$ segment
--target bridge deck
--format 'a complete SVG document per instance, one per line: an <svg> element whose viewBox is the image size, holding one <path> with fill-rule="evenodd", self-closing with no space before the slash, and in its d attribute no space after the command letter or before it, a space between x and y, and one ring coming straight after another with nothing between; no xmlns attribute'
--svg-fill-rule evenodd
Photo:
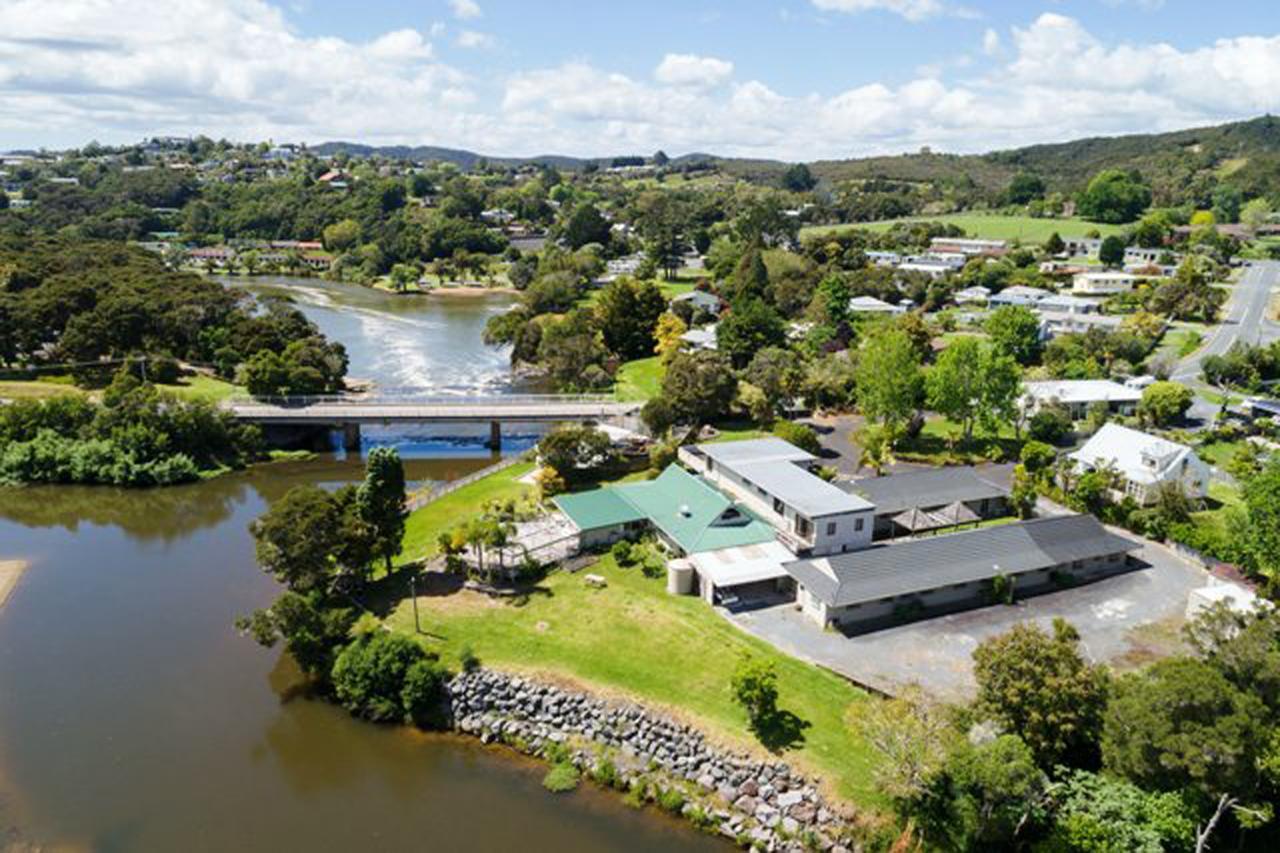
<svg viewBox="0 0 1280 853"><path fill-rule="evenodd" d="M642 406L638 403L588 400L583 401L553 400L543 402L527 399L497 400L490 401L467 400L418 402L412 401L330 401L295 404L241 401L228 402L224 407L238 419L260 423L294 424L323 423L341 424L360 423L519 421L528 422L566 420L586 420L621 417L636 414Z"/></svg>

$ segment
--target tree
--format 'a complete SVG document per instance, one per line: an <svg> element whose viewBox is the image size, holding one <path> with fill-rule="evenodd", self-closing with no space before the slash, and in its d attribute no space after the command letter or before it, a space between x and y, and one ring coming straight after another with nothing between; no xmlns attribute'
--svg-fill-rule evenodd
<svg viewBox="0 0 1280 853"><path fill-rule="evenodd" d="M607 434L591 425L562 424L557 426L538 442L538 454L542 463L554 469L569 483L579 482L592 472L609 464L613 459L612 444Z"/></svg>
<svg viewBox="0 0 1280 853"><path fill-rule="evenodd" d="M1035 483L1025 464L1014 465L1009 501L1012 508L1019 518L1026 519L1033 517L1038 495Z"/></svg>
<svg viewBox="0 0 1280 853"><path fill-rule="evenodd" d="M983 641L973 652L974 672L978 687L977 707L999 723L1004 731L1018 732L1034 754L1037 764L1048 772L1059 764L1090 767L1097 762L1097 734L1107 701L1108 677L1103 666L1090 666L1079 653L1079 633L1061 618L1055 619L1051 635L1033 623L1020 623L1005 633Z"/></svg>
<svg viewBox="0 0 1280 853"><path fill-rule="evenodd" d="M402 544L406 515L405 507L406 497L404 467L397 450L391 447L375 447L368 455L365 478L358 491L357 504L359 515L372 528L374 535L374 554L384 559L386 568L390 572L392 559L399 553Z"/></svg>
<svg viewBox="0 0 1280 853"><path fill-rule="evenodd" d="M832 273L823 278L817 287L815 298L826 321L837 334L847 326L850 320L849 307L852 293L844 276L837 273Z"/></svg>
<svg viewBox="0 0 1280 853"><path fill-rule="evenodd" d="M774 422L772 429L773 434L779 438L815 456L821 453L822 447L815 431L808 425L780 419Z"/></svg>
<svg viewBox="0 0 1280 853"><path fill-rule="evenodd" d="M816 186L817 182L807 165L803 163L796 163L787 168L782 177L782 188L794 192L808 192Z"/></svg>
<svg viewBox="0 0 1280 853"><path fill-rule="evenodd" d="M730 304L753 299L766 300L769 295L769 274L763 259L761 246L758 242L750 245L739 261L728 284L727 291Z"/></svg>
<svg viewBox="0 0 1280 853"><path fill-rule="evenodd" d="M1251 232L1256 233L1260 227L1268 222L1272 213L1271 205L1265 198L1261 197L1251 200L1243 205L1240 214L1240 222L1246 226Z"/></svg>
<svg viewBox="0 0 1280 853"><path fill-rule="evenodd" d="M400 263L393 266L390 273L390 280L393 287L397 292L403 292L409 285L417 282L419 278L419 273L418 268L411 264Z"/></svg>
<svg viewBox="0 0 1280 853"><path fill-rule="evenodd" d="M1046 254L1053 256L1059 255L1066 251L1066 245L1059 234L1055 230L1043 244L1043 249Z"/></svg>
<svg viewBox="0 0 1280 853"><path fill-rule="evenodd" d="M331 606L318 590L303 594L286 591L268 608L257 611L249 617L238 619L236 623L238 629L251 635L260 644L269 649L282 639L286 649L303 672L312 677L328 675L333 661L333 650L347 640L356 616L351 609Z"/></svg>
<svg viewBox="0 0 1280 853"><path fill-rule="evenodd" d="M1144 422L1159 427L1169 426L1182 418L1193 403L1193 395L1190 389L1179 383L1167 380L1154 382L1143 390L1137 412Z"/></svg>
<svg viewBox="0 0 1280 853"><path fill-rule="evenodd" d="M995 432L1001 423L1011 422L1015 418L1017 401L1021 388L1021 373L1013 359L976 338L966 337L956 341L943 352L926 376L927 398L931 407L940 413L961 423L965 441L971 440L975 425L981 423L984 428Z"/></svg>
<svg viewBox="0 0 1280 853"><path fill-rule="evenodd" d="M1108 169L1100 172L1093 178L1078 200L1078 208L1082 216L1095 221L1109 223L1122 223L1136 220L1151 203L1151 190L1132 174L1118 169Z"/></svg>
<svg viewBox="0 0 1280 853"><path fill-rule="evenodd" d="M335 252L345 252L354 247L360 238L360 225L353 219L344 219L327 226L323 231L323 241L326 248Z"/></svg>
<svg viewBox="0 0 1280 853"><path fill-rule="evenodd" d="M654 351L663 365L669 364L670 360L683 344L682 337L688 330L686 323L678 316L670 312L665 312L659 316L654 333L655 342Z"/></svg>
<svg viewBox="0 0 1280 853"><path fill-rule="evenodd" d="M1245 483L1243 493L1248 521L1247 530L1248 545L1259 571L1274 584L1280 576L1280 459L1273 458L1264 468Z"/></svg>
<svg viewBox="0 0 1280 853"><path fill-rule="evenodd" d="M922 384L919 357L908 335L896 327L886 326L873 330L866 338L858 353L856 372L855 391L858 405L865 417L887 426L897 427L905 422L918 408Z"/></svg>
<svg viewBox="0 0 1280 853"><path fill-rule="evenodd" d="M339 526L338 512L329 495L316 485L293 487L261 516L250 524L250 531L255 541L257 560L263 568L291 590L302 592L326 589L334 575L332 555L335 545L335 532Z"/></svg>
<svg viewBox="0 0 1280 853"><path fill-rule="evenodd" d="M944 766L957 737L949 726L945 710L918 688L908 689L895 698L859 704L852 724L856 732L878 753L881 760L876 763L875 780L877 787L903 809L907 809L926 795Z"/></svg>
<svg viewBox="0 0 1280 853"><path fill-rule="evenodd" d="M776 716L778 695L776 670L772 664L745 654L739 661L731 677L730 688L735 701L747 714L751 728L758 732Z"/></svg>
<svg viewBox="0 0 1280 853"><path fill-rule="evenodd" d="M610 235L610 224L592 203L583 203L576 207L565 226L564 237L569 246L575 250L592 243L603 245L608 243Z"/></svg>
<svg viewBox="0 0 1280 853"><path fill-rule="evenodd" d="M1117 267L1122 266L1125 258L1125 241L1117 235L1110 235L1103 239L1099 249L1099 260L1106 267Z"/></svg>
<svg viewBox="0 0 1280 853"><path fill-rule="evenodd" d="M942 789L949 797L943 825L935 828L936 834L950 836L954 849L975 850L1011 847L1023 830L1034 823L1038 812L1043 809L1046 778L1034 761L1030 748L1016 734L1004 734L992 740L975 744L962 744L951 756L943 773L948 785Z"/></svg>
<svg viewBox="0 0 1280 853"><path fill-rule="evenodd" d="M1172 791L1191 788L1210 801L1225 793L1246 799L1254 795L1258 782L1258 763L1269 731L1264 704L1234 687L1223 674L1206 662L1188 658L1168 658L1142 671L1120 677L1105 713L1102 740L1103 759L1107 769L1149 790Z"/></svg>
<svg viewBox="0 0 1280 853"><path fill-rule="evenodd" d="M893 464L896 460L893 453L893 448L899 437L895 427L879 424L866 424L852 436L853 441L860 449L858 461L859 468L867 467L872 468L876 476L881 476L885 467Z"/></svg>
<svg viewBox="0 0 1280 853"><path fill-rule="evenodd" d="M768 416L765 420L771 420L799 391L801 379L799 358L791 351L779 346L768 346L756 352L743 373L743 380L761 391Z"/></svg>
<svg viewBox="0 0 1280 853"><path fill-rule="evenodd" d="M984 329L998 348L1012 357L1021 365L1033 364L1038 358L1041 350L1040 329L1040 320L1031 309L1025 306L1001 306L993 311L984 322Z"/></svg>
<svg viewBox="0 0 1280 853"><path fill-rule="evenodd" d="M641 282L629 277L621 277L610 283L602 290L596 305L596 315L605 346L623 361L645 358L653 353L655 344L655 327L667 304L658 287L651 281Z"/></svg>
<svg viewBox="0 0 1280 853"><path fill-rule="evenodd" d="M786 344L786 326L780 315L760 299L751 298L738 301L724 315L716 328L717 349L728 357L734 368L743 369L759 351L769 347L780 347Z"/></svg>
<svg viewBox="0 0 1280 853"><path fill-rule="evenodd" d="M1032 201L1043 197L1045 190L1044 181L1038 176L1031 173L1021 172L1012 179L1006 191L1006 197L1009 204L1018 205L1025 205Z"/></svg>
<svg viewBox="0 0 1280 853"><path fill-rule="evenodd" d="M722 353L699 351L690 353L682 352L672 357L662 380L662 405L668 407L670 413L677 421L699 424L722 416L727 413L736 393L737 381L729 361Z"/></svg>
<svg viewBox="0 0 1280 853"><path fill-rule="evenodd" d="M1194 809L1174 792L1147 792L1122 779L1077 769L1065 776L1053 793L1056 819L1043 848L1047 853L1054 851L1111 851L1131 853L1160 853L1188 848L1196 829Z"/></svg>
<svg viewBox="0 0 1280 853"><path fill-rule="evenodd" d="M1213 194L1213 211L1216 222L1225 223L1234 223L1239 221L1243 204L1243 195L1239 187L1229 183L1219 184Z"/></svg>
<svg viewBox="0 0 1280 853"><path fill-rule="evenodd" d="M336 696L341 704L355 716L377 722L395 722L405 720L409 710L404 706L406 678L413 667L426 658L426 654L417 643L402 634L378 630L365 635L353 641L338 654L332 669L331 678Z"/></svg>
<svg viewBox="0 0 1280 853"><path fill-rule="evenodd" d="M241 366L236 380L245 387L249 394L256 396L281 396L288 395L291 389L291 371L279 353L264 349L257 352Z"/></svg>

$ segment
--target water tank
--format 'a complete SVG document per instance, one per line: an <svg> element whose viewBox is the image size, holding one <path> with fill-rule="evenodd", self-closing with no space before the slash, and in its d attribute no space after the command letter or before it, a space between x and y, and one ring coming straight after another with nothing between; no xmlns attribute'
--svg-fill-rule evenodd
<svg viewBox="0 0 1280 853"><path fill-rule="evenodd" d="M686 559L676 559L668 562L667 583L667 590L669 594L678 595L691 595L693 590L694 568Z"/></svg>

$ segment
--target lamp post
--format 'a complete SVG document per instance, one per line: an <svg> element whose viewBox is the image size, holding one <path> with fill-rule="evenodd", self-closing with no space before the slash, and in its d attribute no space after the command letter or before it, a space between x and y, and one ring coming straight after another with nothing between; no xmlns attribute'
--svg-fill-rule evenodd
<svg viewBox="0 0 1280 853"><path fill-rule="evenodd" d="M410 587L415 626L415 632L420 634L421 630L420 626L416 587L416 580L417 570L416 566L411 570L410 579Z"/></svg>

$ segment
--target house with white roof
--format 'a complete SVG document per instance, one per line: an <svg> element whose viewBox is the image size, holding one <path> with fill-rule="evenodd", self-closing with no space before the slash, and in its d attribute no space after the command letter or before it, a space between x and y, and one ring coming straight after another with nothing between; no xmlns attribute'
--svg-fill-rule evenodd
<svg viewBox="0 0 1280 853"><path fill-rule="evenodd" d="M853 314L898 314L905 313L906 308L900 305L894 305L874 297L865 295L852 298L849 303L849 311Z"/></svg>
<svg viewBox="0 0 1280 853"><path fill-rule="evenodd" d="M1120 483L1111 496L1118 501L1127 496L1144 506L1155 503L1162 489L1170 484L1177 486L1191 499L1202 499L1207 495L1210 478L1210 469L1191 447L1109 422L1103 426L1084 446L1070 455L1079 472L1112 468L1119 474Z"/></svg>
<svg viewBox="0 0 1280 853"><path fill-rule="evenodd" d="M1040 319L1040 337L1044 342L1064 334L1078 333L1082 334L1092 329L1100 329L1107 332L1119 331L1123 323L1123 318L1113 315L1041 310L1037 306L1037 313Z"/></svg>
<svg viewBox="0 0 1280 853"><path fill-rule="evenodd" d="M991 296L988 301L992 308L1006 305L1033 306L1051 295L1050 291L1038 288L1022 285L1013 285Z"/></svg>
<svg viewBox="0 0 1280 853"><path fill-rule="evenodd" d="M673 296L670 303L687 302L696 308L712 314L719 314L721 309L721 300L714 294L696 289Z"/></svg>
<svg viewBox="0 0 1280 853"><path fill-rule="evenodd" d="M704 327L690 329L681 335L681 339L693 350L717 350L717 330L718 324L711 324Z"/></svg>
<svg viewBox="0 0 1280 853"><path fill-rule="evenodd" d="M989 299L991 292L989 288L979 285L975 285L958 291L954 293L953 298L956 303L961 305L966 304L985 304Z"/></svg>
<svg viewBox="0 0 1280 853"><path fill-rule="evenodd" d="M1066 294L1055 294L1042 299L1036 306L1037 310L1043 312L1053 312L1073 314L1090 314L1100 312L1101 305L1099 301Z"/></svg>
<svg viewBox="0 0 1280 853"><path fill-rule="evenodd" d="M1054 403L1063 405L1069 410L1073 419L1081 419L1086 416L1090 407L1097 403L1104 403L1113 414L1131 415L1135 412L1142 395L1140 390L1107 380L1053 380L1028 382L1024 383L1024 394L1021 401L1022 410L1029 415L1033 414L1046 404Z"/></svg>
<svg viewBox="0 0 1280 853"><path fill-rule="evenodd" d="M1110 295L1127 292L1132 290L1138 278L1130 273L1113 271L1091 271L1076 274L1073 279L1073 293L1080 295Z"/></svg>
<svg viewBox="0 0 1280 853"><path fill-rule="evenodd" d="M930 249L936 253L957 253L969 256L980 255L999 256L1005 254L1008 250L1008 242L1003 240L994 240L942 237L936 237L931 240Z"/></svg>

